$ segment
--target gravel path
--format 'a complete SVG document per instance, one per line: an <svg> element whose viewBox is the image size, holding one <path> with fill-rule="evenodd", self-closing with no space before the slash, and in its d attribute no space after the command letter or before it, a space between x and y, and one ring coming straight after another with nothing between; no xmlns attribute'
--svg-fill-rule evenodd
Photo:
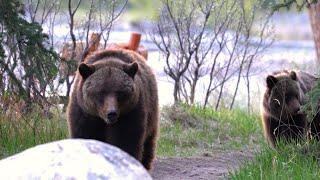
<svg viewBox="0 0 320 180"><path fill-rule="evenodd" d="M158 159L155 163L153 171L151 173L152 177L156 180L176 180L181 179L185 180L192 179L226 179L229 172L236 169L244 162L253 158L253 152L243 152L235 151L231 152L217 153L210 157L199 157L177 158L164 158Z"/></svg>

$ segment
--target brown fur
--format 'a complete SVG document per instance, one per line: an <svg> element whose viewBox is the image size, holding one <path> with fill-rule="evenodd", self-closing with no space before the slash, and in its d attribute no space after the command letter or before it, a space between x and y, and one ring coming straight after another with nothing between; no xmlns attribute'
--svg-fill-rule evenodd
<svg viewBox="0 0 320 180"><path fill-rule="evenodd" d="M262 110L262 120L264 131L265 136L269 144L274 147L276 146L276 142L280 139L283 139L285 141L295 141L301 139L301 137L305 137L306 132L307 124L306 114L301 111L301 106L305 104L306 99L305 94L313 88L315 84L316 78L308 73L302 72L297 72L291 71L291 72L284 70L285 71L276 72L266 78L267 85L266 90L263 97Z"/></svg>
<svg viewBox="0 0 320 180"><path fill-rule="evenodd" d="M158 129L158 103L157 86L155 77L151 70L145 63L143 57L132 51L128 50L102 50L104 51L94 53L85 59L85 65L81 64L78 70L72 94L69 101L68 110L68 116L69 130L72 138L86 138L99 140L116 146L127 152L138 160L144 165L146 169L151 169L152 163L155 156L155 152Z"/></svg>

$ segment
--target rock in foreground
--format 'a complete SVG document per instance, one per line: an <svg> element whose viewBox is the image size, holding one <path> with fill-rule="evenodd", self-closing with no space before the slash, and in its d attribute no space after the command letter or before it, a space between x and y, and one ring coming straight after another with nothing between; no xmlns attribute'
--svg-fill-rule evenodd
<svg viewBox="0 0 320 180"><path fill-rule="evenodd" d="M1 179L137 179L142 180L151 178L149 174L139 162L118 148L95 140L69 139L41 145L31 148L13 156L7 158L0 161L0 173Z"/></svg>

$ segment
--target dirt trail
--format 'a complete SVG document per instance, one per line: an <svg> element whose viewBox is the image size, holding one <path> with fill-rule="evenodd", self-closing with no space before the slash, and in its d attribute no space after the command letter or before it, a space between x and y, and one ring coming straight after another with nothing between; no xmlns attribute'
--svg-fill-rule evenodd
<svg viewBox="0 0 320 180"><path fill-rule="evenodd" d="M229 152L219 153L215 154L210 157L206 157L202 156L198 157L178 158L164 158L158 159L155 163L153 171L151 173L152 177L156 180L177 180L184 179L182 180L195 179L225 179L229 172L239 167L245 160L249 160L253 158L253 153L243 152L237 152Z"/></svg>

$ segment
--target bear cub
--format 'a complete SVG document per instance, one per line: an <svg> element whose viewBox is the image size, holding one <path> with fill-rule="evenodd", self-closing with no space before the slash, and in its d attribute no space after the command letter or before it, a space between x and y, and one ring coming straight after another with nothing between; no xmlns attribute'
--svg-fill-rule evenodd
<svg viewBox="0 0 320 180"><path fill-rule="evenodd" d="M317 78L305 72L299 72L283 70L283 71L276 72L271 75L267 76L266 81L267 86L264 94L263 99L261 110L262 114L262 122L265 136L268 142L272 147L276 147L276 143L281 139L287 142L300 140L301 138L305 137L309 126L306 118L306 114L302 112L301 108L306 102L306 93L310 91L314 86Z"/></svg>
<svg viewBox="0 0 320 180"><path fill-rule="evenodd" d="M143 57L133 51L127 50L104 50L100 52L95 52L84 60L79 66L71 97L68 106L68 119L69 131L72 138L80 138L100 140L118 147L137 159L143 164L146 169L151 169L153 160L155 156L156 141L158 132L158 99L156 79L150 68L147 66Z"/></svg>

